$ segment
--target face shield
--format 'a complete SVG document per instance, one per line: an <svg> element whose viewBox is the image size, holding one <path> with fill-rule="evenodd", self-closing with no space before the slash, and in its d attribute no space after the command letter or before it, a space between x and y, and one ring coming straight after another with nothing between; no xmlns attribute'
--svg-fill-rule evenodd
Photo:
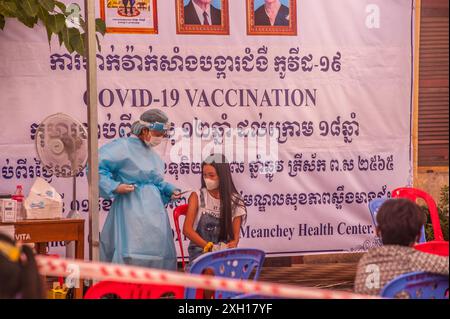
<svg viewBox="0 0 450 319"><path fill-rule="evenodd" d="M167 151L167 147L169 139L169 134L170 124L166 123L156 122L147 123L149 122L140 121L145 127L149 129L149 133L151 136L150 141L146 144L150 147L156 152L158 153L160 157L164 158Z"/></svg>
<svg viewBox="0 0 450 319"><path fill-rule="evenodd" d="M167 133L170 128L170 125L167 123L155 122L149 123L140 121L143 123L145 123L146 127L151 131L155 131L159 133L162 133L164 138L168 138Z"/></svg>

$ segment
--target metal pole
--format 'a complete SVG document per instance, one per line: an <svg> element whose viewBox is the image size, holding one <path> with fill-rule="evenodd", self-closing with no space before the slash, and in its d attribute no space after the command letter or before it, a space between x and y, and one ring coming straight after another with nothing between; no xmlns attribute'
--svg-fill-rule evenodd
<svg viewBox="0 0 450 319"><path fill-rule="evenodd" d="M76 199L76 176L77 175L73 176L73 185L72 200L71 205L73 205L71 210L72 212L76 212L78 209L77 210ZM73 165L72 167L74 167ZM73 217L72 215L71 217Z"/></svg>
<svg viewBox="0 0 450 319"><path fill-rule="evenodd" d="M89 256L90 260L97 261L99 260L99 189L98 158L98 148L97 129L98 125L97 102L97 75L96 52L95 6L96 1L90 0L85 0L86 36L85 40L86 46L87 68L87 94L88 100L88 151L89 155L88 160L89 171L88 175L89 201Z"/></svg>

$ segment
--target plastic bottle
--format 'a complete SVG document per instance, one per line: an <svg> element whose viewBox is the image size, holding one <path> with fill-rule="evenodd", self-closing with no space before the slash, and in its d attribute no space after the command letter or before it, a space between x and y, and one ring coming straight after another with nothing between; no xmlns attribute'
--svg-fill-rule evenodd
<svg viewBox="0 0 450 319"><path fill-rule="evenodd" d="M16 186L16 190L15 194L12 197L13 200L17 201L17 205L16 220L21 220L25 219L24 213L24 209L23 204L24 200L23 189L22 185L18 185Z"/></svg>

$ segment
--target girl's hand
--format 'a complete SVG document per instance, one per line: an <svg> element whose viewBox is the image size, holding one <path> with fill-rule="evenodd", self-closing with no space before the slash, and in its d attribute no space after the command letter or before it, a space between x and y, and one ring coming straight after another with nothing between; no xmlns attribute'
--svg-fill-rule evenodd
<svg viewBox="0 0 450 319"><path fill-rule="evenodd" d="M119 194L125 194L133 192L135 189L136 188L132 185L126 184L121 184L116 188L115 192Z"/></svg>
<svg viewBox="0 0 450 319"><path fill-rule="evenodd" d="M237 240L233 240L229 242L228 241L227 246L229 248L236 248L238 244L239 241Z"/></svg>

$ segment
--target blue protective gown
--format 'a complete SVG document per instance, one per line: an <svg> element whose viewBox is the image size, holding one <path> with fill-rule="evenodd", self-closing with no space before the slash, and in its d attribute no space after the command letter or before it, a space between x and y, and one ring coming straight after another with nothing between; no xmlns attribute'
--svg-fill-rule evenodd
<svg viewBox="0 0 450 319"><path fill-rule="evenodd" d="M158 154L139 139L134 137L118 139L100 148L99 155L100 196L109 199L114 199L100 236L100 257L102 261L124 264L129 264L146 267L172 270L176 270L176 255L173 237L165 205L170 201L170 197L176 188L163 180L164 170L164 164ZM135 185L135 191L127 194L117 194L113 191L122 183Z"/></svg>

